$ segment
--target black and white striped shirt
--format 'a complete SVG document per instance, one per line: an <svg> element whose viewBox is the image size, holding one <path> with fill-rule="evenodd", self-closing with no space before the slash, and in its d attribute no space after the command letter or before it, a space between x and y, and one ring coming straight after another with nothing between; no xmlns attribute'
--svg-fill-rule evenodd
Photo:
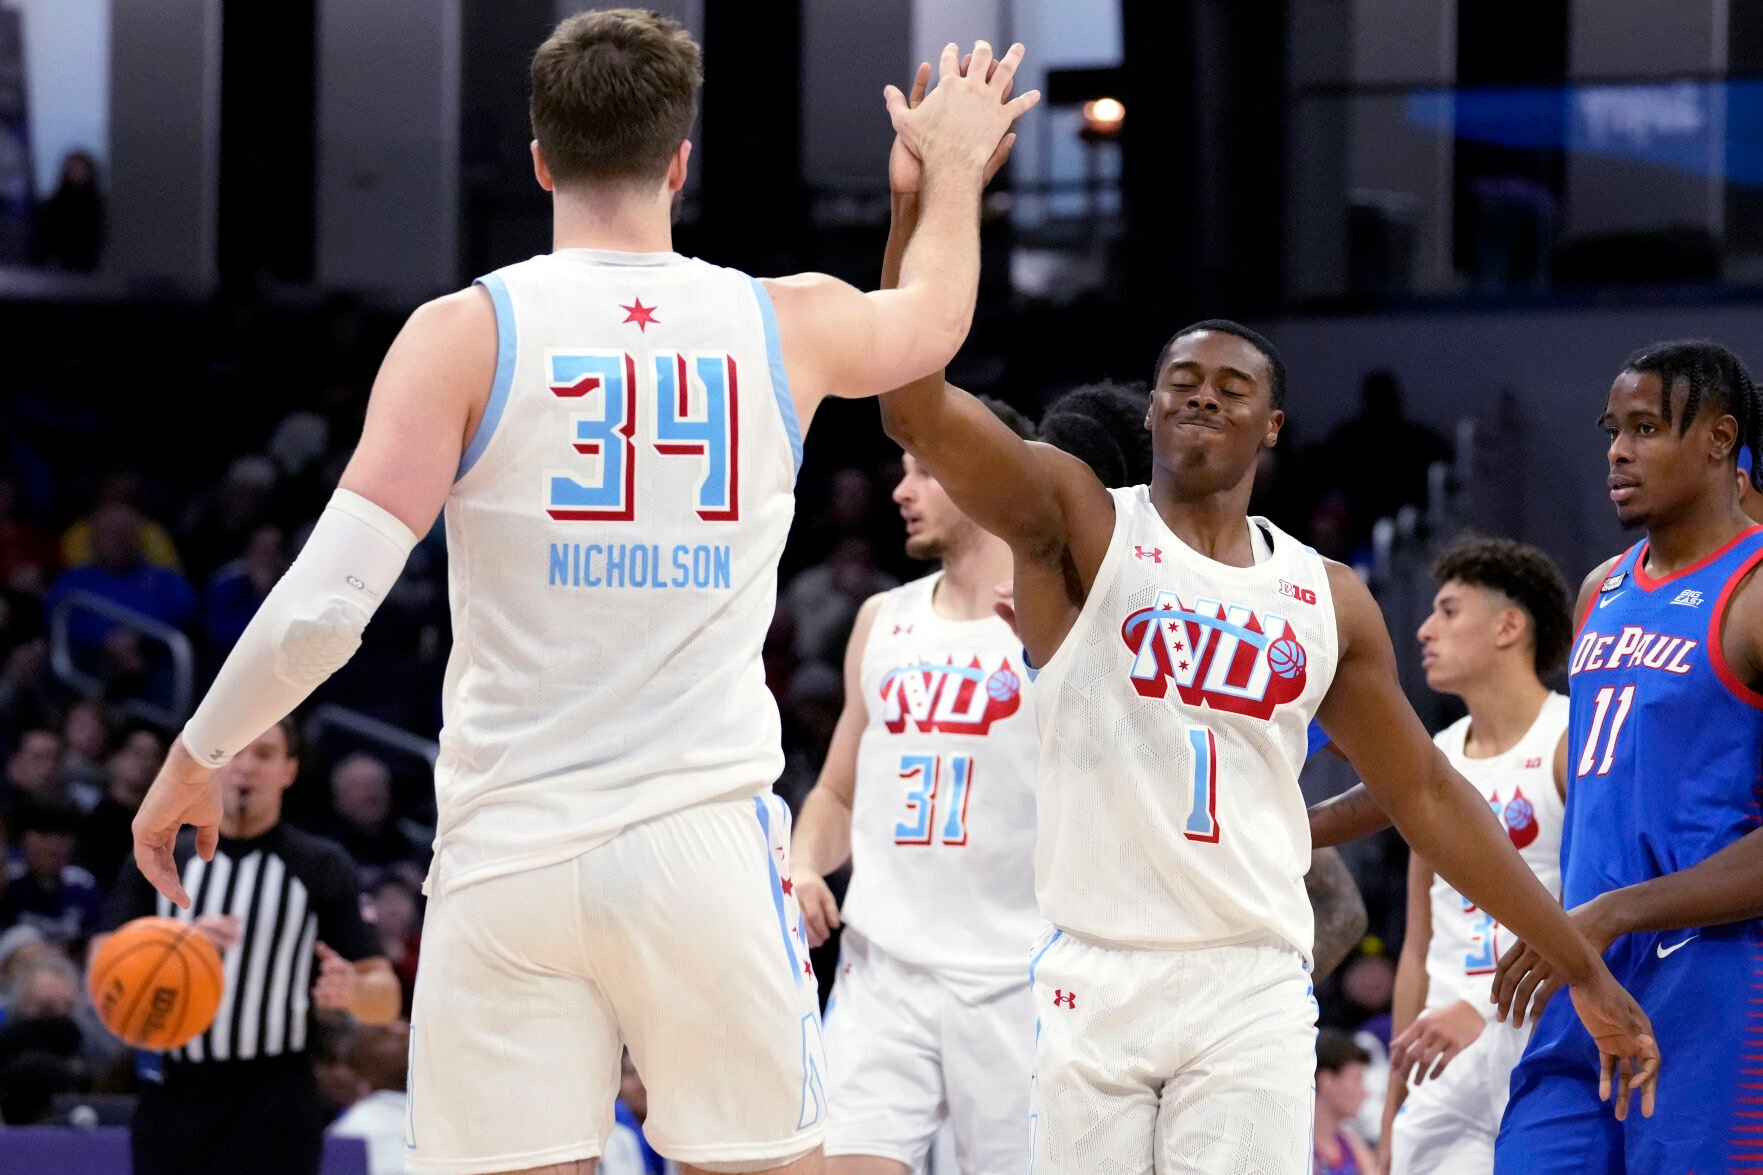
<svg viewBox="0 0 1763 1175"><path fill-rule="evenodd" d="M346 959L357 960L382 954L377 937L362 916L358 871L340 845L281 823L265 834L248 840L222 837L212 861L204 862L195 852L192 836L181 838L175 854L184 887L193 900L191 910L180 910L156 893L132 864L124 864L104 919L110 930L132 919L156 913L189 921L213 913L239 918L240 941L222 953L225 987L219 1010L209 1030L167 1056L169 1061L189 1063L255 1059L303 1052L307 1047L312 985L317 973L315 944L321 940Z"/></svg>

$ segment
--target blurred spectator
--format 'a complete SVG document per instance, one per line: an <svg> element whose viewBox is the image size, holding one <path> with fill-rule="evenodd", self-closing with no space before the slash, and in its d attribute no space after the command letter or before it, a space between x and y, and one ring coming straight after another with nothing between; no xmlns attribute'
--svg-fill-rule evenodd
<svg viewBox="0 0 1763 1175"><path fill-rule="evenodd" d="M7 810L15 810L20 804L61 802L68 798L61 776L62 743L59 735L48 729L28 729L23 732L13 752L6 761L3 799Z"/></svg>
<svg viewBox="0 0 1763 1175"><path fill-rule="evenodd" d="M133 557L145 559L148 563L176 571L181 569L181 562L169 532L160 524L138 513L139 486L135 476L125 473L114 473L101 480L91 513L71 526L61 537L62 558L69 568L105 559L100 550L97 532L100 516L113 507L129 507L136 540L132 545ZM112 526L119 525L120 515L111 513Z"/></svg>
<svg viewBox="0 0 1763 1175"><path fill-rule="evenodd" d="M230 650L290 563L283 532L277 526L264 525L251 532L242 556L216 570L208 583L204 627L211 651L220 655Z"/></svg>
<svg viewBox="0 0 1763 1175"><path fill-rule="evenodd" d="M364 1026L353 1034L342 1057L358 1082L357 1099L327 1130L333 1135L363 1139L367 1144L369 1175L396 1175L404 1171L407 1100L406 1090L409 1041L408 1024L401 1021L382 1026Z"/></svg>
<svg viewBox="0 0 1763 1175"><path fill-rule="evenodd" d="M53 538L23 518L20 488L16 479L8 473L0 472L0 587L41 596L59 565L59 557Z"/></svg>
<svg viewBox="0 0 1763 1175"><path fill-rule="evenodd" d="M382 760L365 752L356 752L339 761L331 773L330 786L334 821L328 834L345 848L358 864L370 868L422 861L426 856L426 848L407 835L393 815L393 782L390 770Z"/></svg>
<svg viewBox="0 0 1763 1175"><path fill-rule="evenodd" d="M1425 502L1428 469L1434 462L1450 460L1453 449L1434 429L1405 417L1401 385L1394 374L1386 369L1368 373L1362 381L1360 413L1337 427L1325 441L1322 469L1344 491L1350 516L1350 540L1356 547L1367 540L1377 518L1395 513L1400 506Z"/></svg>
<svg viewBox="0 0 1763 1175"><path fill-rule="evenodd" d="M152 562L141 547L142 523L132 506L115 503L98 508L90 518L91 563L71 566L53 581L47 602L51 610L75 592L88 592L166 624L180 628L189 622L195 607L194 592L180 572ZM117 626L88 612L76 613L68 625L70 642L89 649L104 645Z"/></svg>
<svg viewBox="0 0 1763 1175"><path fill-rule="evenodd" d="M873 474L861 468L847 467L833 473L818 509L802 512L790 538L781 573L787 578L833 549L841 540L849 538L869 538L889 531L883 516L886 496L878 492Z"/></svg>
<svg viewBox="0 0 1763 1175"><path fill-rule="evenodd" d="M104 202L98 176L96 159L87 151L72 151L64 157L56 190L39 210L38 237L38 256L44 265L85 273L97 268L105 237Z"/></svg>
<svg viewBox="0 0 1763 1175"><path fill-rule="evenodd" d="M383 956L388 960L403 989L403 1010L408 1015L412 1001L420 951L421 930L417 888L396 874L387 874L375 886L373 892L374 923L380 938Z"/></svg>
<svg viewBox="0 0 1763 1175"><path fill-rule="evenodd" d="M138 725L126 730L105 763L105 787L103 795L88 813L81 831L78 860L93 876L102 893L109 890L120 868L132 859L132 819L164 758L166 747L158 732L150 726Z"/></svg>
<svg viewBox="0 0 1763 1175"><path fill-rule="evenodd" d="M1340 973L1340 992L1344 1006L1335 1009L1335 1021L1356 1031L1369 1032L1379 1040L1387 1052L1391 1034L1391 1003L1394 991L1395 967L1388 955L1367 953L1353 958Z"/></svg>
<svg viewBox="0 0 1763 1175"><path fill-rule="evenodd" d="M95 700L82 699L69 706L63 717L61 732L63 746L62 771L71 796L82 810L90 811L103 793L106 777L105 761L110 737L109 719L103 706Z"/></svg>
<svg viewBox="0 0 1763 1175"><path fill-rule="evenodd" d="M1314 1127L1314 1175L1371 1175L1379 1169L1370 1148L1347 1124L1353 1120L1366 1100L1364 1073L1371 1054L1354 1042L1350 1033L1325 1027L1318 1032Z"/></svg>
<svg viewBox="0 0 1763 1175"><path fill-rule="evenodd" d="M7 864L5 893L0 895L0 929L20 924L34 926L51 942L64 945L82 942L98 929L102 906L102 896L90 872L73 864L81 820L80 811L69 803L33 803L22 808L15 824L20 845L20 858Z"/></svg>
<svg viewBox="0 0 1763 1175"><path fill-rule="evenodd" d="M21 925L0 932L0 1020L4 1019L5 999L13 978L25 965L33 960L62 953L58 948L48 943L41 932L33 926Z"/></svg>
<svg viewBox="0 0 1763 1175"><path fill-rule="evenodd" d="M801 660L838 660L859 606L870 596L898 585L896 580L876 569L874 553L868 539L849 537L839 540L825 562L805 570L792 580L784 596L796 624L796 651Z"/></svg>
<svg viewBox="0 0 1763 1175"><path fill-rule="evenodd" d="M181 527L181 552L191 578L203 577L239 555L256 533L270 521L279 477L272 460L256 454L235 458L221 481L198 495L184 514Z"/></svg>
<svg viewBox="0 0 1763 1175"><path fill-rule="evenodd" d="M28 1020L55 1017L71 1017L81 997L81 986L77 970L66 956L50 951L31 956L15 967L8 981L4 1004L6 1023L13 1024Z"/></svg>
<svg viewBox="0 0 1763 1175"><path fill-rule="evenodd" d="M53 712L55 699L49 672L49 646L46 638L35 633L13 632L7 622L14 611L12 605L17 602L0 593L0 744L4 743L7 733L39 727L48 722ZM0 787L0 802L4 801L4 789Z"/></svg>

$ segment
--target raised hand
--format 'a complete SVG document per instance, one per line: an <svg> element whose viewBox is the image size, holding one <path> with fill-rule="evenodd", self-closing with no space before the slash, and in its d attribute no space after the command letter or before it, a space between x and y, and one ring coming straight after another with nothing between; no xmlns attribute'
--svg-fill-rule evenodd
<svg viewBox="0 0 1763 1175"><path fill-rule="evenodd" d="M922 185L922 163L897 134L890 151L888 173L890 192L896 195L916 194ZM1013 131L1004 135L988 160L982 174L982 182L989 184L1007 160L1017 137ZM931 66L927 61L918 67L906 99L908 109L915 109L923 102L931 76ZM960 63L964 76L971 62L971 54ZM1003 90L1003 98L1007 100L1013 87L1013 79ZM994 61L992 68L995 73L998 63Z"/></svg>
<svg viewBox="0 0 1763 1175"><path fill-rule="evenodd" d="M942 166L955 171L978 169L982 179L989 179L1009 150L1004 141L1012 123L1040 100L1039 90L1011 98L1015 72L1025 51L1018 43L1001 59L995 59L989 43L978 41L965 68L953 42L941 54L937 87L914 103L894 85L886 87L884 95L898 139L896 155L901 149L935 169ZM897 186L891 159L890 182L896 192L916 189ZM912 181L910 167L903 164L902 182ZM922 65L917 75L928 84L928 72ZM914 94L923 94L915 78Z"/></svg>
<svg viewBox="0 0 1763 1175"><path fill-rule="evenodd" d="M197 830L196 851L205 860L211 860L218 843L222 809L219 785L214 771L199 763L185 748L181 738L174 738L168 756L132 821L135 860L141 872L157 891L182 908L189 909L191 902L182 885L172 851L182 826L193 825Z"/></svg>

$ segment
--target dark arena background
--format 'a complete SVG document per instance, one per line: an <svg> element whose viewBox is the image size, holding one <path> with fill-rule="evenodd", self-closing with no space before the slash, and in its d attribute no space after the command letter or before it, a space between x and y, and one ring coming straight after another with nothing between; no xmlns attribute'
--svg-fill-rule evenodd
<svg viewBox="0 0 1763 1175"><path fill-rule="evenodd" d="M1017 88L1045 92L984 202L979 310L949 379L1036 418L1067 390L1105 379L1145 392L1164 340L1184 322L1228 316L1275 340L1287 368L1286 428L1257 471L1252 510L1358 573L1383 607L1407 696L1432 731L1464 714L1456 698L1428 690L1415 632L1433 609L1432 560L1464 531L1519 539L1546 551L1572 585L1629 543L1609 502L1602 405L1629 352L1661 338L1710 338L1763 362L1763 4L1730 0L679 0L658 5L703 45L705 82L673 238L678 251L763 276L818 270L875 289L888 225L890 126L880 94L949 42L1028 46ZM130 1125L161 1064L106 1032L85 989L86 953L134 869L128 823L169 746L268 592L301 549L354 448L380 358L416 305L550 247L551 203L531 174L528 61L571 0L0 0L0 861L0 1172L127 1172ZM298 709L299 777L284 799L287 823L338 842L355 862L361 912L409 1002L421 952L443 675L449 653L448 544L440 523L417 546L353 659ZM907 556L893 490L903 466L870 401L830 401L813 421L763 666L782 713L786 768L774 788L794 809L816 783L842 703L844 644L865 598L931 570ZM1365 1050L1363 1108L1330 1110L1375 1149L1382 1118L1397 964L1405 938L1407 845L1391 830L1342 847L1368 912L1363 936L1317 991L1322 1025L1350 1032ZM372 1140L401 1126L405 1021L371 1025L316 1007L299 1021L327 1114L326 1172L401 1171L402 1150ZM642 1080L630 1072L619 1127L638 1144L603 1157L606 1175L663 1167L641 1140ZM1310 803L1352 786L1352 768L1319 753L1302 776ZM814 952L825 995L836 971L836 941ZM939 1175L959 1169L945 1143L925 1163ZM705 578L728 570L701 551Z"/></svg>

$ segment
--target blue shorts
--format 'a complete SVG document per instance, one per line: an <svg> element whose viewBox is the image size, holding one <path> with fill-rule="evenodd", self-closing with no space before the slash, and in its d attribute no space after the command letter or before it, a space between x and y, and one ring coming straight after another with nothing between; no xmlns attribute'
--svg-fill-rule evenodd
<svg viewBox="0 0 1763 1175"><path fill-rule="evenodd" d="M1654 1117L1642 1118L1637 1097L1625 1122L1616 1121L1611 1103L1598 1101L1599 1060L1595 1046L1564 992L1545 1011L1512 1078L1511 1097L1496 1144L1495 1175L1572 1172L1576 1175L1671 1175L1750 1172L1763 1175L1763 923L1755 921L1707 930L1635 934L1620 940L1605 955L1610 968L1652 1020L1662 1057Z"/></svg>

